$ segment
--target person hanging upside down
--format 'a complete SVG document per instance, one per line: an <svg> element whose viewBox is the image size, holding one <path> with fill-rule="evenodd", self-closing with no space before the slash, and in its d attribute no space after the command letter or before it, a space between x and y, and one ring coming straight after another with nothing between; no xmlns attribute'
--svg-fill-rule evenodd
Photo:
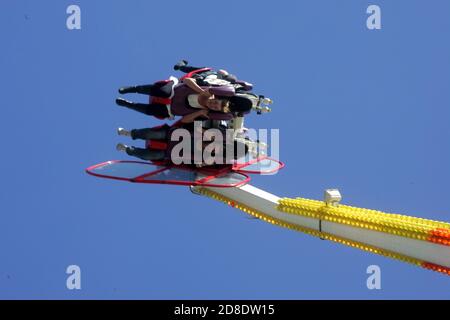
<svg viewBox="0 0 450 320"><path fill-rule="evenodd" d="M194 155L196 149L201 152L202 158L202 164L213 164L211 159L207 160L203 158L203 150L213 141L206 141L202 140L204 135L200 134L200 140L195 140L194 130L199 129L192 124L172 127L165 125L160 127L152 128L134 129L129 131L119 127L117 131L119 135L129 137L134 140L139 139L149 141L159 141L160 144L165 144L165 148L151 148L153 147L142 148L126 145L121 143L117 144L116 149L125 152L129 155L145 160L154 161L164 161L169 160L176 163L172 157L172 152L175 146L180 143L180 135L176 134L176 138L174 135L177 129L186 129L189 133L190 145L189 149L192 153L184 155L182 151L181 154L176 153L177 160L184 159L184 164L194 164ZM227 162L227 155L225 150L232 150L233 154L232 159L237 159L248 153L248 146L235 140L230 143L226 140L226 133L222 130L222 141L221 145L223 152L223 157L218 160L220 165ZM203 132L201 125L199 130Z"/></svg>
<svg viewBox="0 0 450 320"><path fill-rule="evenodd" d="M125 87L119 89L119 93L123 94L132 93L138 93L150 96L150 104L137 103L131 102L121 98L116 99L117 104L142 113L162 119L167 118L174 118L174 116L182 116L181 123L189 123L198 118L204 119L221 120L229 120L234 117L230 110L230 102L225 98L234 96L235 92L234 88L229 86L207 87L198 86L195 80L188 78L181 83L175 78L171 77L170 80L157 82L153 84ZM220 99L215 96L215 94L221 95Z"/></svg>
<svg viewBox="0 0 450 320"><path fill-rule="evenodd" d="M217 71L211 69L206 67L197 67L188 65L188 61L182 60L175 64L173 68L174 70L183 72L187 74L192 73L192 77L196 80L199 85L212 84L207 81L213 78L218 79L226 81L232 84L238 81L236 75L230 74L225 70L221 69ZM193 73L196 71L200 71L201 72Z"/></svg>
<svg viewBox="0 0 450 320"><path fill-rule="evenodd" d="M201 67L189 66L187 60L182 60L175 65L174 66L174 70L178 70L187 74L181 78L183 79L190 78L194 79L199 86L210 86L231 85L238 91L243 92L252 90L253 86L252 84L242 80L238 80L236 76L227 72L226 70L222 69L216 71L210 68L205 67Z"/></svg>

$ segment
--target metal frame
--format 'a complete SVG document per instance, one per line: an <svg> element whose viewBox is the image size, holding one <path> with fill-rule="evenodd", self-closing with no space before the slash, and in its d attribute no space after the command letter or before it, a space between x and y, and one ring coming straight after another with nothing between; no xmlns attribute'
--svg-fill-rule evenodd
<svg viewBox="0 0 450 320"><path fill-rule="evenodd" d="M265 215L288 224L332 235L342 239L346 239L372 247L378 248L387 252L397 254L405 258L404 260L410 258L421 262L421 266L446 273L449 273L450 263L450 246L436 243L409 238L377 231L360 228L354 226L346 225L284 212L277 209L280 198L276 195L272 194L248 184L234 188L204 188L233 201L231 205L236 208L236 203L252 209Z"/></svg>

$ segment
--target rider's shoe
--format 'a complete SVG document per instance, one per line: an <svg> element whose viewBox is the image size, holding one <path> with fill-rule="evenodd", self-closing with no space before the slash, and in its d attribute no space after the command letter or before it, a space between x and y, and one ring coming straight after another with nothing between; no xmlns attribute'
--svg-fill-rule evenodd
<svg viewBox="0 0 450 320"><path fill-rule="evenodd" d="M122 98L117 98L116 100L116 104L120 106L127 107L131 106L132 104L133 106L133 102L128 101Z"/></svg>
<svg viewBox="0 0 450 320"><path fill-rule="evenodd" d="M124 136L131 137L131 132L123 128L118 128L117 131L118 135Z"/></svg>
<svg viewBox="0 0 450 320"><path fill-rule="evenodd" d="M179 61L175 66L174 64L174 68L173 66L174 70L179 70L180 68L180 67L188 65L188 61L186 60L183 60Z"/></svg>
<svg viewBox="0 0 450 320"><path fill-rule="evenodd" d="M120 90L118 90L120 94L134 93L138 92L137 91L135 86L131 86L127 87L122 87L118 89Z"/></svg>
<svg viewBox="0 0 450 320"><path fill-rule="evenodd" d="M122 143L118 143L116 146L116 150L118 151L122 151L126 152L126 151L128 147L128 146Z"/></svg>

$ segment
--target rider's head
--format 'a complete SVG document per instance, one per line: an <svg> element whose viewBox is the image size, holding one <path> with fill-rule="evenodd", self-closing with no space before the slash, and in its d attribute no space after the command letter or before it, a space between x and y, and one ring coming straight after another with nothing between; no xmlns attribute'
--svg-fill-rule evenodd
<svg viewBox="0 0 450 320"><path fill-rule="evenodd" d="M212 110L213 111L217 111L226 113L230 112L229 103L229 101L227 100L212 98L213 99L208 99L206 104L207 104L208 109Z"/></svg>

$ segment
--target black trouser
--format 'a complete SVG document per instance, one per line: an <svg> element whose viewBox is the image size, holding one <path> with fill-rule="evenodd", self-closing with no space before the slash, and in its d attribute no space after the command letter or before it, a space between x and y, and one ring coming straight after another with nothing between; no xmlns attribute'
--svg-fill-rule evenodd
<svg viewBox="0 0 450 320"><path fill-rule="evenodd" d="M185 65L186 66L179 66L179 70L185 73L189 73L196 70L202 69L205 67L197 67Z"/></svg>
<svg viewBox="0 0 450 320"><path fill-rule="evenodd" d="M138 112L143 113L147 115L154 116L160 118L166 118L170 117L170 115L167 109L167 105L152 103L154 104L133 103L125 106L128 108L134 110Z"/></svg>
<svg viewBox="0 0 450 320"><path fill-rule="evenodd" d="M170 96L172 92L173 83L174 82L171 81L167 82L159 82L152 84L135 86L135 89L137 93L149 95L158 97L162 97L166 98L170 97Z"/></svg>
<svg viewBox="0 0 450 320"><path fill-rule="evenodd" d="M236 76L232 74L223 75L218 73L218 72L211 70L207 71L206 71L199 73L196 74L198 78L196 79L198 83L196 84L203 86L208 86L208 84L202 81L206 76L211 75L217 75L219 79L227 80L231 83L235 83L237 80ZM185 73L188 73L197 70L205 68L203 67L182 66L178 69ZM195 74L194 77L195 79Z"/></svg>
<svg viewBox="0 0 450 320"><path fill-rule="evenodd" d="M131 138L134 140L138 139L145 140L167 140L168 136L168 126L164 126L157 128L153 128L135 129L131 130Z"/></svg>
<svg viewBox="0 0 450 320"><path fill-rule="evenodd" d="M135 86L136 93L144 94L151 96L167 98L171 96L173 83L171 82L166 83L164 82L156 82L158 83L147 85L143 85ZM126 106L128 108L144 114L161 118L166 118L170 116L166 105L154 103L150 104L137 103L133 103Z"/></svg>
<svg viewBox="0 0 450 320"><path fill-rule="evenodd" d="M131 136L133 140L137 139L148 140L167 140L168 136L168 126L163 126L158 128L153 128L135 129L131 131ZM132 156L137 157L144 160L163 160L165 157L165 151L163 150L143 148L131 147L127 147L126 151L128 155Z"/></svg>
<svg viewBox="0 0 450 320"><path fill-rule="evenodd" d="M143 160L164 160L165 158L165 151L163 150L155 149L139 148L130 146L132 147L126 147L126 153L131 156L137 157Z"/></svg>

